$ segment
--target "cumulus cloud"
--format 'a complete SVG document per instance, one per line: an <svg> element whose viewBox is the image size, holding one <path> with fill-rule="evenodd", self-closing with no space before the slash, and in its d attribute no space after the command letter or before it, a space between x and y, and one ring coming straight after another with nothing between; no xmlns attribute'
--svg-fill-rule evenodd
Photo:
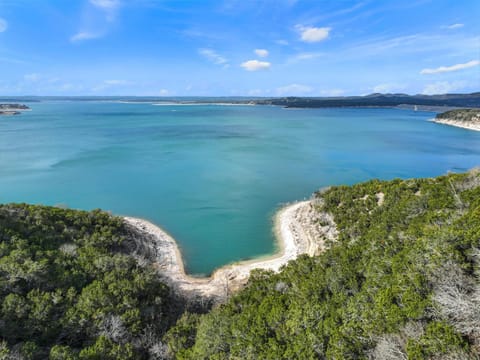
<svg viewBox="0 0 480 360"><path fill-rule="evenodd" d="M300 33L300 37L302 41L311 43L318 42L322 41L328 38L331 28L329 27L306 27L301 25L297 25L296 28L299 33Z"/></svg>
<svg viewBox="0 0 480 360"><path fill-rule="evenodd" d="M292 84L281 87L276 88L276 93L281 96L292 95L301 95L311 93L313 90L313 88L309 86L300 84Z"/></svg>
<svg viewBox="0 0 480 360"><path fill-rule="evenodd" d="M446 27L448 29L456 29L464 27L464 24L460 23L455 23L457 24L453 24Z"/></svg>
<svg viewBox="0 0 480 360"><path fill-rule="evenodd" d="M468 68L474 67L480 65L480 61L478 60L473 60L466 63L451 65L453 66L441 66L437 68L432 69L428 68L421 70L420 74L433 74L449 72L456 71Z"/></svg>
<svg viewBox="0 0 480 360"><path fill-rule="evenodd" d="M226 65L228 64L228 60L224 57L220 55L212 49L208 49L204 48L205 49L199 49L199 54L203 56L208 60L213 63L219 65Z"/></svg>
<svg viewBox="0 0 480 360"><path fill-rule="evenodd" d="M160 89L159 94L159 96L166 96L170 94L170 92L166 89Z"/></svg>
<svg viewBox="0 0 480 360"><path fill-rule="evenodd" d="M70 37L70 41L72 42L76 42L93 39L101 37L101 34L89 32L87 31L81 31L76 34Z"/></svg>
<svg viewBox="0 0 480 360"><path fill-rule="evenodd" d="M240 65L240 66L244 68L245 70L250 71L256 71L269 69L271 67L271 63L269 62L262 61L256 60L249 60L244 62Z"/></svg>
<svg viewBox="0 0 480 360"><path fill-rule="evenodd" d="M0 33L1 33L7 30L8 26L8 24L6 20L2 18L0 18Z"/></svg>
<svg viewBox="0 0 480 360"><path fill-rule="evenodd" d="M426 85L422 93L427 95L442 94L450 93L453 91L459 90L465 87L466 83L463 81L447 82L449 81L441 81L443 82L438 82Z"/></svg>
<svg viewBox="0 0 480 360"><path fill-rule="evenodd" d="M266 57L270 54L269 53L266 49L255 49L254 51L257 56L262 57Z"/></svg>

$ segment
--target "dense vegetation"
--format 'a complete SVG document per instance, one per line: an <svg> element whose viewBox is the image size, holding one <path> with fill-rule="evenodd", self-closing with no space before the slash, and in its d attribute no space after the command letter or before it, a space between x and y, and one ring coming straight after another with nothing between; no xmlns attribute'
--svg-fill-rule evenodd
<svg viewBox="0 0 480 360"><path fill-rule="evenodd" d="M254 103L261 105L278 105L286 107L305 108L345 107L392 107L402 105L441 106L480 108L480 93L464 94L426 95L389 94L382 94L376 93L365 96L353 96L325 98L299 97L289 97L254 100Z"/></svg>
<svg viewBox="0 0 480 360"><path fill-rule="evenodd" d="M459 109L457 110L453 110L441 113L436 115L437 120L438 119L444 119L460 121L467 122L476 121L480 121L480 109Z"/></svg>
<svg viewBox="0 0 480 360"><path fill-rule="evenodd" d="M480 357L480 285L479 281L480 243L480 174L474 171L468 174L443 176L435 179L399 180L384 182L375 180L350 187L340 186L315 195L324 200L319 209L333 214L340 233L338 240L322 255L312 258L305 256L291 263L280 273L257 272L244 290L219 307L204 315L185 314L166 336L171 350L180 359L360 359L365 358L388 359L466 359Z"/></svg>
<svg viewBox="0 0 480 360"><path fill-rule="evenodd" d="M30 205L0 205L0 359L262 359L474 359L480 356L480 171L464 174L453 174L433 179L396 180L387 182L375 180L349 187L339 186L317 193L318 210L333 213L339 232L338 240L327 245L329 249L318 257L304 256L288 265L278 274L262 271L255 272L246 288L225 303L202 315L186 311L177 322L181 307L147 261L131 248L141 248L132 231L121 219L100 211L86 212Z"/></svg>
<svg viewBox="0 0 480 360"><path fill-rule="evenodd" d="M138 261L126 252L128 230L121 219L100 211L86 212L22 204L0 206L0 359L121 359L137 359L159 356L165 351L160 339L172 320L172 301L167 287L158 280L158 276L149 265L140 266Z"/></svg>

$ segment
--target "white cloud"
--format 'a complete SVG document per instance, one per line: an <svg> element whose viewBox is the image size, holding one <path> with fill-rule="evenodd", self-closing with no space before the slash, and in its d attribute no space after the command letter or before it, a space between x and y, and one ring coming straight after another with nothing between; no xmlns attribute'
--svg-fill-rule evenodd
<svg viewBox="0 0 480 360"><path fill-rule="evenodd" d="M93 5L100 8L105 9L109 9L109 10L118 8L120 4L121 3L117 0L90 0L89 2Z"/></svg>
<svg viewBox="0 0 480 360"><path fill-rule="evenodd" d="M270 68L271 67L271 63L257 60L249 60L244 62L239 66L243 67L243 68L248 71L252 71L265 70Z"/></svg>
<svg viewBox="0 0 480 360"><path fill-rule="evenodd" d="M422 93L428 95L440 94L444 94L449 93L453 91L459 90L465 87L466 83L463 81L450 82L446 81L441 81L443 82L438 82L426 85Z"/></svg>
<svg viewBox="0 0 480 360"><path fill-rule="evenodd" d="M321 90L320 93L323 96L333 96L331 97L342 96L345 92L345 91L341 89L329 89L325 90Z"/></svg>
<svg viewBox="0 0 480 360"><path fill-rule="evenodd" d="M255 49L254 51L257 56L262 57L266 57L270 54L269 53L266 49Z"/></svg>
<svg viewBox="0 0 480 360"><path fill-rule="evenodd" d="M300 84L290 84L276 89L276 93L281 96L302 95L310 93L313 91L313 88L309 86Z"/></svg>
<svg viewBox="0 0 480 360"><path fill-rule="evenodd" d="M70 41L72 42L76 42L86 40L95 39L100 37L103 35L96 33L94 33L86 31L81 31L76 34L72 36L71 35Z"/></svg>
<svg viewBox="0 0 480 360"><path fill-rule="evenodd" d="M468 68L474 67L480 65L480 61L478 60L473 60L466 63L451 65L453 66L441 66L437 68L432 69L428 68L421 70L420 74L433 74L449 72L456 71Z"/></svg>
<svg viewBox="0 0 480 360"><path fill-rule="evenodd" d="M8 24L6 20L2 18L0 18L0 33L1 33L7 30L8 26Z"/></svg>
<svg viewBox="0 0 480 360"><path fill-rule="evenodd" d="M301 25L297 25L296 27L297 31L299 31L301 38L302 41L307 42L313 43L314 42L319 42L324 40L328 38L331 28L329 27L306 27Z"/></svg>
<svg viewBox="0 0 480 360"><path fill-rule="evenodd" d="M170 92L166 89L160 89L159 94L159 96L166 96L170 94Z"/></svg>
<svg viewBox="0 0 480 360"><path fill-rule="evenodd" d="M277 40L274 42L277 43L279 45L285 46L289 45L289 42L285 40L281 39Z"/></svg>
<svg viewBox="0 0 480 360"><path fill-rule="evenodd" d="M199 49L199 54L203 56L208 60L213 63L219 65L226 65L228 64L228 60L224 57L220 55L216 52L213 50L203 48L205 49Z"/></svg>
<svg viewBox="0 0 480 360"><path fill-rule="evenodd" d="M406 86L402 84L394 83L383 83L375 86L372 89L374 93L392 93L401 91L406 89Z"/></svg>
<svg viewBox="0 0 480 360"><path fill-rule="evenodd" d="M448 29L456 29L464 27L464 24L460 23L455 23L457 24L453 24L446 27Z"/></svg>

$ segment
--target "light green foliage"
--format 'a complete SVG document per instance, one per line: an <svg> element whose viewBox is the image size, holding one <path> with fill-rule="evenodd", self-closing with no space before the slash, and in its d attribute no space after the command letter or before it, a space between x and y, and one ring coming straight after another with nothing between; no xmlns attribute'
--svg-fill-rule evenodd
<svg viewBox="0 0 480 360"><path fill-rule="evenodd" d="M259 272L254 275L245 289L231 299L228 303L197 319L198 325L195 330L180 323L169 332L171 348L183 359L363 359L374 353L380 358L387 358L381 351L389 351L391 345L386 339L380 348L376 348L378 341L389 334L399 334L398 349L404 356L412 359L431 358L437 355L475 351L470 345L473 339L463 336L440 315L432 296L438 280L436 276L442 264L452 260L472 278L476 266L471 254L472 250L480 247L480 177L477 171L468 174L452 175L431 179L381 181L375 180L349 187L345 186L334 187L316 196L323 198L324 205L320 210L333 214L339 231L339 239L329 250L317 257L303 256L288 265L278 274ZM421 335L409 333L407 324L417 324ZM180 338L195 335L194 341L178 343L172 336ZM382 193L385 201L379 202Z"/></svg>

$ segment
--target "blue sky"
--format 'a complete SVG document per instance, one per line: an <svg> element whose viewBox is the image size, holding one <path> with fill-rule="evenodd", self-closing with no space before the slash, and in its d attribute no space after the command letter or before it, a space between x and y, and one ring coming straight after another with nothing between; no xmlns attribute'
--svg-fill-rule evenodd
<svg viewBox="0 0 480 360"><path fill-rule="evenodd" d="M284 96L288 95L319 96L360 95L376 92L435 93L480 91L480 0L474 0L327 0L221 0L0 0L0 95L114 95L189 96Z"/></svg>

